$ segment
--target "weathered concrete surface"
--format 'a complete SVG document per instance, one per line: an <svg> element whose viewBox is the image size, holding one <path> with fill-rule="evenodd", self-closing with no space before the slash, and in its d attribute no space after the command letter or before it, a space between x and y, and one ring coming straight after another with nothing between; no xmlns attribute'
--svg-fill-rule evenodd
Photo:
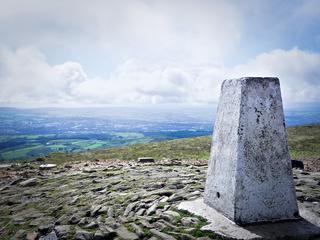
<svg viewBox="0 0 320 240"><path fill-rule="evenodd" d="M287 136L285 126L280 87L278 78L241 78L239 79L225 80L222 85L221 92L216 118L212 148L205 189L204 202L217 210L234 222L241 225L259 222L284 220L289 219L296 219L299 215L293 181L290 157L288 151Z"/></svg>
<svg viewBox="0 0 320 240"><path fill-rule="evenodd" d="M216 210L204 203L203 198L200 198L195 200L183 202L178 205L178 209L185 210L198 216L203 217L208 220L209 224L201 228L201 230L207 230L212 231L219 235L234 239L257 239L261 238L266 239L279 239L283 238L304 239L309 239L320 236L320 226L319 219L314 218L314 213L311 212L304 208L302 204L299 206L301 215L303 218L300 220L271 223L262 223L254 225L240 226L231 221Z"/></svg>

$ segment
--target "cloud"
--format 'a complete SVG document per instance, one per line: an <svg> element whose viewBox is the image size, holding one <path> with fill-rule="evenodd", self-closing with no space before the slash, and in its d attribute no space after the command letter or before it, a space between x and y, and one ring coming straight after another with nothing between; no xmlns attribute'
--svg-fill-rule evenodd
<svg viewBox="0 0 320 240"><path fill-rule="evenodd" d="M67 62L60 65L52 66L48 64L44 55L35 48L21 48L15 51L2 47L0 50L0 81L1 85L0 92L0 102L4 104L15 105L33 105L62 104L67 101L72 100L72 89L78 84L86 80L87 78L80 64L73 62Z"/></svg>
<svg viewBox="0 0 320 240"><path fill-rule="evenodd" d="M119 62L133 58L161 61L184 62L204 62L219 61L227 56L237 47L241 37L242 21L242 16L236 5L229 1L212 1L208 0L200 1L191 0L181 1L152 1L130 0L118 1L114 0L108 1L86 1L78 0L45 2L37 0L31 0L27 2L22 2L18 0L11 0L2 2L0 10L0 32L2 44L15 48L31 45L36 47L50 56L61 58L76 56L84 61L84 55L99 56L107 62ZM59 51L64 51L62 56L57 56ZM96 62L93 57L91 61Z"/></svg>
<svg viewBox="0 0 320 240"><path fill-rule="evenodd" d="M277 49L270 52L261 54L247 63L247 64L236 66L233 70L233 75L271 76L275 76L280 78L282 89L282 94L285 102L291 103L306 102L315 102L320 101L319 91L320 93L320 54L304 51L297 48L286 51L281 49Z"/></svg>
<svg viewBox="0 0 320 240"><path fill-rule="evenodd" d="M202 65L196 66L172 64L158 64L134 59L126 61L117 67L108 78L96 77L89 76L82 67L80 63L71 62L55 65L50 65L43 54L34 48L22 48L15 51L5 48L0 48L0 104L16 106L60 106L117 105L175 103L192 104L217 102L219 95L221 82L227 78L236 78L244 76L275 76L280 78L284 103L299 103L320 101L320 68L320 54L305 51L295 48L289 50L277 49L270 52L260 54L246 63L232 67L226 67L222 65Z"/></svg>

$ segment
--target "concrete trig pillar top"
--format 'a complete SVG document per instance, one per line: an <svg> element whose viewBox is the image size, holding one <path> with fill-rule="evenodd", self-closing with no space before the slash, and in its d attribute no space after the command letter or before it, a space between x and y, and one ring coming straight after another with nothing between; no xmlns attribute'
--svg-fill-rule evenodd
<svg viewBox="0 0 320 240"><path fill-rule="evenodd" d="M240 225L259 222L295 219L299 216L295 192L290 158L288 148L279 80L278 78L267 78L247 77L238 79L225 80L222 85L215 123L213 141L205 189L204 202L224 215L231 220Z"/></svg>

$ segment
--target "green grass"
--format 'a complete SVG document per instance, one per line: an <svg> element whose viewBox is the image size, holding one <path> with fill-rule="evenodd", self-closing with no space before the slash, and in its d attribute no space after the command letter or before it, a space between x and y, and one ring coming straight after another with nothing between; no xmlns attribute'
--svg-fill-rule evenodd
<svg viewBox="0 0 320 240"><path fill-rule="evenodd" d="M289 127L288 130L288 135L290 155L291 155L292 159L301 159L315 157L320 157L320 125L308 125L304 126L294 127Z"/></svg>
<svg viewBox="0 0 320 240"><path fill-rule="evenodd" d="M211 139L210 136L189 138L165 141L157 142L153 142L137 144L133 144L129 146L87 151L80 153L53 153L49 155L46 161L51 162L64 163L62 162L75 161L89 160L98 159L111 159L130 160L134 160L140 157L147 156L153 157L157 160L166 159L188 159L192 160L199 159L208 159L210 150L210 145Z"/></svg>

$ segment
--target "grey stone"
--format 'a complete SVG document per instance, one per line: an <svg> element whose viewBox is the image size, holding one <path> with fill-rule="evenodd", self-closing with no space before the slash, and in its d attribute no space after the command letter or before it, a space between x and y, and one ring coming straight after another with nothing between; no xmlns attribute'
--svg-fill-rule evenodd
<svg viewBox="0 0 320 240"><path fill-rule="evenodd" d="M108 212L109 208L108 206L102 206L98 211L99 214L103 214Z"/></svg>
<svg viewBox="0 0 320 240"><path fill-rule="evenodd" d="M163 196L159 202L161 203L164 203L168 201L169 199L169 197L165 196L164 197Z"/></svg>
<svg viewBox="0 0 320 240"><path fill-rule="evenodd" d="M122 226L117 229L116 230L117 235L121 238L125 240L134 240L139 239L138 235L130 231L126 228L123 226Z"/></svg>
<svg viewBox="0 0 320 240"><path fill-rule="evenodd" d="M167 220L168 221L173 222L177 222L180 217L181 217L179 213L174 211L169 210L164 212L163 211L162 218L163 218Z"/></svg>
<svg viewBox="0 0 320 240"><path fill-rule="evenodd" d="M86 168L81 171L84 173L93 173L97 171L94 169L88 168Z"/></svg>
<svg viewBox="0 0 320 240"><path fill-rule="evenodd" d="M11 167L11 164L0 164L0 169L6 169Z"/></svg>
<svg viewBox="0 0 320 240"><path fill-rule="evenodd" d="M114 232L111 234L110 232L106 232L99 230L97 230L94 235L93 238L93 240L98 240L113 239L116 235L116 233Z"/></svg>
<svg viewBox="0 0 320 240"><path fill-rule="evenodd" d="M173 195L169 197L168 201L173 202L180 201L184 199L183 195L179 194L175 194L177 193L173 194Z"/></svg>
<svg viewBox="0 0 320 240"><path fill-rule="evenodd" d="M95 222L91 222L87 224L84 228L94 228L98 227L98 224Z"/></svg>
<svg viewBox="0 0 320 240"><path fill-rule="evenodd" d="M146 210L146 214L147 216L152 214L155 213L156 210L159 204L159 203L160 202L156 201Z"/></svg>
<svg viewBox="0 0 320 240"><path fill-rule="evenodd" d="M55 168L56 168L57 165L55 164L43 164L39 166L39 169L42 170L49 170Z"/></svg>
<svg viewBox="0 0 320 240"><path fill-rule="evenodd" d="M138 225L134 223L131 223L130 225L131 227L138 236L139 238L143 238L145 234L144 233L141 227Z"/></svg>
<svg viewBox="0 0 320 240"><path fill-rule="evenodd" d="M81 218L77 215L73 215L69 218L68 222L69 220L69 223L74 224L76 224L80 222Z"/></svg>
<svg viewBox="0 0 320 240"><path fill-rule="evenodd" d="M148 192L142 196L144 197L148 197L153 195L166 196L170 196L175 193L175 191L167 189L158 189L160 190L156 190Z"/></svg>
<svg viewBox="0 0 320 240"><path fill-rule="evenodd" d="M137 217L138 216L141 216L145 213L146 209L142 208L140 209L136 212Z"/></svg>
<svg viewBox="0 0 320 240"><path fill-rule="evenodd" d="M191 217L185 217L181 219L181 224L184 226L189 226L193 227L199 223L199 220L197 218Z"/></svg>
<svg viewBox="0 0 320 240"><path fill-rule="evenodd" d="M42 236L38 239L41 240L58 240L56 233L53 231L52 232L44 236Z"/></svg>
<svg viewBox="0 0 320 240"><path fill-rule="evenodd" d="M150 229L150 232L156 236L163 240L174 240L177 238L174 238L174 237L170 235L159 231L155 229Z"/></svg>
<svg viewBox="0 0 320 240"><path fill-rule="evenodd" d="M295 192L290 158L288 150L287 137L284 120L279 82L278 78L241 78L239 79L225 80L222 85L221 94L217 111L211 154L208 170L204 197L205 203L219 211L231 220L238 224L244 224L291 219L297 219L299 215Z"/></svg>
<svg viewBox="0 0 320 240"><path fill-rule="evenodd" d="M26 238L26 240L34 240L38 239L38 233L33 231L34 232L28 232Z"/></svg>
<svg viewBox="0 0 320 240"><path fill-rule="evenodd" d="M52 231L54 227L54 225L50 223L48 224L41 224L38 228L39 233L42 235L44 235Z"/></svg>
<svg viewBox="0 0 320 240"><path fill-rule="evenodd" d="M140 219L140 221L139 221L141 225L145 227L146 228L152 228L153 226L154 225L150 224L148 220Z"/></svg>
<svg viewBox="0 0 320 240"><path fill-rule="evenodd" d="M189 234L188 234L182 233L184 234L180 234L179 239L182 240L195 240L196 238Z"/></svg>
<svg viewBox="0 0 320 240"><path fill-rule="evenodd" d="M94 233L90 232L80 229L76 231L75 235L75 239L78 240L92 240L94 236Z"/></svg>
<svg viewBox="0 0 320 240"><path fill-rule="evenodd" d="M35 226L39 227L41 226L45 227L45 225L53 225L53 224L55 221L53 217L39 217L37 218L36 218L29 223L30 226Z"/></svg>
<svg viewBox="0 0 320 240"><path fill-rule="evenodd" d="M32 178L28 179L19 183L19 184L21 187L25 187L34 186L38 184L38 180L35 178Z"/></svg>
<svg viewBox="0 0 320 240"><path fill-rule="evenodd" d="M139 204L138 200L137 202L133 202L127 205L127 206L123 215L126 216L128 216L129 213L135 209L135 207Z"/></svg>
<svg viewBox="0 0 320 240"><path fill-rule="evenodd" d="M107 214L109 218L113 218L114 216L114 210L112 206L110 208L109 206L109 210L108 208Z"/></svg>
<svg viewBox="0 0 320 240"><path fill-rule="evenodd" d="M12 240L17 240L24 239L26 237L27 233L24 229L19 229L21 230L18 230L12 238Z"/></svg>
<svg viewBox="0 0 320 240"><path fill-rule="evenodd" d="M138 157L138 162L141 163L153 163L155 161L154 158L150 157L140 157L139 159Z"/></svg>
<svg viewBox="0 0 320 240"><path fill-rule="evenodd" d="M55 231L58 237L62 239L66 239L66 238L70 232L70 225L57 225L59 226L55 226Z"/></svg>
<svg viewBox="0 0 320 240"><path fill-rule="evenodd" d="M93 205L91 208L91 209L90 213L92 217L96 216L97 214L98 216L99 210L103 207L100 205Z"/></svg>

